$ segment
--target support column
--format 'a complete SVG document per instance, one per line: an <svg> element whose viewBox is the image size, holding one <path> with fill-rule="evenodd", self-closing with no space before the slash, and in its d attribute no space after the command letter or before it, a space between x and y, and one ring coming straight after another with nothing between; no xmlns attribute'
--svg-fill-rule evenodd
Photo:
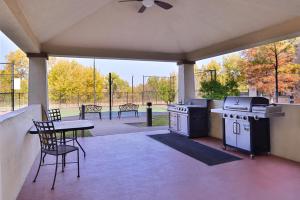
<svg viewBox="0 0 300 200"><path fill-rule="evenodd" d="M47 55L42 53L38 54L32 53L28 53L27 55L29 59L29 78L28 99L28 103L29 105L36 104L41 104L44 110L47 111L48 109L48 87L47 66L47 61L48 57Z"/></svg>
<svg viewBox="0 0 300 200"><path fill-rule="evenodd" d="M193 61L182 61L177 63L178 67L178 103L187 103L190 99L195 98L195 87L194 68L195 62Z"/></svg>

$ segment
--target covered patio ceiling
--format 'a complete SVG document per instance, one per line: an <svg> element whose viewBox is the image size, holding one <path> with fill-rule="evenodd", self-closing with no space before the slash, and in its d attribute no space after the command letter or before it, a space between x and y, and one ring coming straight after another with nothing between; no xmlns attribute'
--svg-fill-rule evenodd
<svg viewBox="0 0 300 200"><path fill-rule="evenodd" d="M57 56L86 56L102 58L113 58L170 61L191 60L198 60L255 46L261 44L296 36L300 34L300 0L295 0L209 0L164 0L175 7L167 11L155 6L146 10L142 15L137 12L141 6L141 2L120 3L116 0L53 0L49 1L31 0L0 0L0 29L27 53L38 53L42 52Z"/></svg>

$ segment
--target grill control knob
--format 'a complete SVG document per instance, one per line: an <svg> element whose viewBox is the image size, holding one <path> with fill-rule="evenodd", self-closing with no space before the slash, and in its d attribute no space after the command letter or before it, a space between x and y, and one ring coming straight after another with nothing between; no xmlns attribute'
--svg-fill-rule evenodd
<svg viewBox="0 0 300 200"><path fill-rule="evenodd" d="M223 115L225 119L227 117L229 116L226 114Z"/></svg>
<svg viewBox="0 0 300 200"><path fill-rule="evenodd" d="M241 118L238 114L236 117L236 119L240 119Z"/></svg>
<svg viewBox="0 0 300 200"><path fill-rule="evenodd" d="M248 120L247 116L244 116L243 118L244 120Z"/></svg>
<svg viewBox="0 0 300 200"><path fill-rule="evenodd" d="M231 118L235 117L231 114L231 115L228 116Z"/></svg>

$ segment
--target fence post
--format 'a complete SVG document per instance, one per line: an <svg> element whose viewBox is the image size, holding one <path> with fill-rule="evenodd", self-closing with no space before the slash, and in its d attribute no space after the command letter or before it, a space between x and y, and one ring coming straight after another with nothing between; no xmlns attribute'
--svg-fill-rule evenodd
<svg viewBox="0 0 300 200"><path fill-rule="evenodd" d="M112 77L110 72L109 74L109 115L110 121L112 118Z"/></svg>
<svg viewBox="0 0 300 200"><path fill-rule="evenodd" d="M59 106L61 109L61 91L59 94Z"/></svg>
<svg viewBox="0 0 300 200"><path fill-rule="evenodd" d="M77 102L79 108L80 105L80 98L79 93L78 91L77 98Z"/></svg>
<svg viewBox="0 0 300 200"><path fill-rule="evenodd" d="M21 106L20 100L21 102L20 92L18 93L19 105L19 109Z"/></svg>
<svg viewBox="0 0 300 200"><path fill-rule="evenodd" d="M142 105L144 105L144 99L145 85L145 79L144 81L145 77L143 74L143 85L142 98Z"/></svg>
<svg viewBox="0 0 300 200"><path fill-rule="evenodd" d="M131 93L132 91L132 102L130 103L134 103L133 100L134 99L133 96L134 89L133 86L134 88L133 84L134 80L134 76L132 76L132 82L131 87L132 85L131 91L132 89Z"/></svg>
<svg viewBox="0 0 300 200"><path fill-rule="evenodd" d="M14 63L12 63L11 66L11 101L12 111L16 110L15 109L14 94L15 96L14 85Z"/></svg>

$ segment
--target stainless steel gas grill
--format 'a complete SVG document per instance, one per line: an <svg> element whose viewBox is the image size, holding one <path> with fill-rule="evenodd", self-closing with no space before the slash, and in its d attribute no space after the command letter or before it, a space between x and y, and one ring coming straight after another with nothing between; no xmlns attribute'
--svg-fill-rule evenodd
<svg viewBox="0 0 300 200"><path fill-rule="evenodd" d="M192 138L200 137L209 135L208 134L208 123L209 119L208 110L208 106L209 100L205 99L192 99L188 104L184 105L170 105L168 106L169 116L169 128L170 132L175 133L181 134Z"/></svg>
<svg viewBox="0 0 300 200"><path fill-rule="evenodd" d="M228 146L233 147L246 152L250 153L251 158L252 157L257 154L265 152L270 152L270 137L269 118L272 117L283 116L284 114L281 110L281 106L270 105L268 99L261 97L226 97L224 101L223 108L219 109L212 109L211 112L220 113L223 117L223 141L225 148Z"/></svg>

